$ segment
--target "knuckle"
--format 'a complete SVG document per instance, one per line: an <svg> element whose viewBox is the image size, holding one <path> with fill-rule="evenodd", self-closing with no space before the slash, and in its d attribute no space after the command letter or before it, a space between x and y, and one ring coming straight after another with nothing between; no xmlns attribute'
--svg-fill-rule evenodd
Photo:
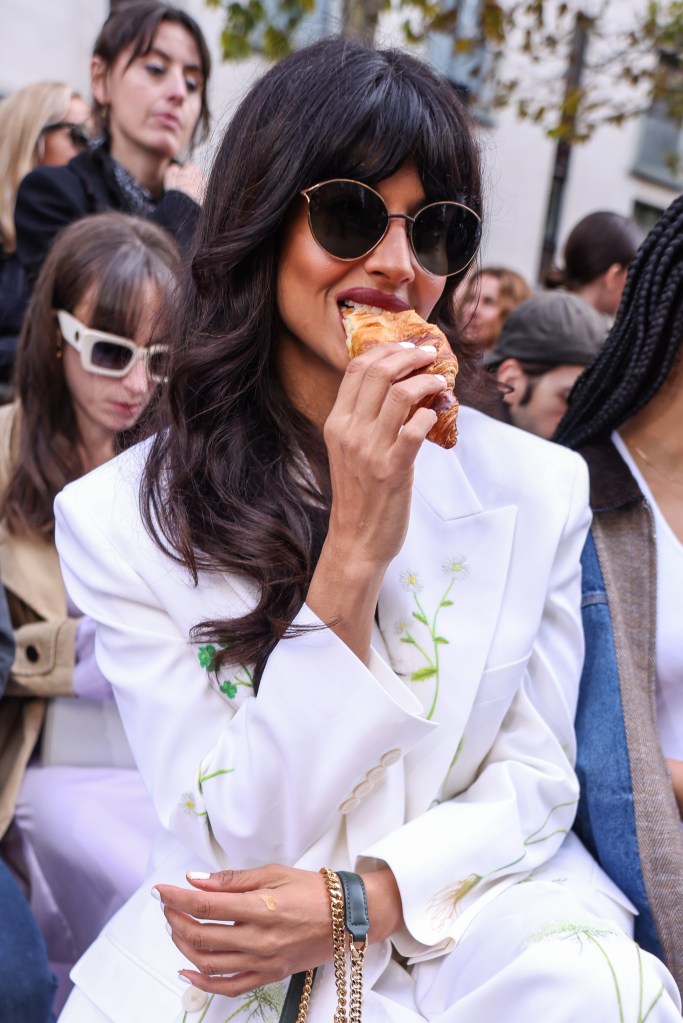
<svg viewBox="0 0 683 1023"><path fill-rule="evenodd" d="M385 381L389 375L387 367L384 360L380 361L373 361L368 367L366 373L366 378L371 381Z"/></svg>
<svg viewBox="0 0 683 1023"><path fill-rule="evenodd" d="M209 956L202 957L197 960L196 965L199 972L207 976L211 976L214 971L213 964Z"/></svg>
<svg viewBox="0 0 683 1023"><path fill-rule="evenodd" d="M411 401L411 387L404 380L393 385L389 392L388 399L392 401L396 404L403 405Z"/></svg>
<svg viewBox="0 0 683 1023"><path fill-rule="evenodd" d="M215 874L214 877L220 886L223 887L229 888L235 883L235 871L228 869L222 869Z"/></svg>
<svg viewBox="0 0 683 1023"><path fill-rule="evenodd" d="M362 355L350 360L346 372L352 374L362 372L365 368L367 361L364 355Z"/></svg>
<svg viewBox="0 0 683 1023"><path fill-rule="evenodd" d="M208 949L202 929L198 928L199 929L194 929L189 933L185 939L190 946L195 950L200 951Z"/></svg>
<svg viewBox="0 0 683 1023"><path fill-rule="evenodd" d="M211 901L206 895L199 895L196 900L193 915L200 918L211 918Z"/></svg>

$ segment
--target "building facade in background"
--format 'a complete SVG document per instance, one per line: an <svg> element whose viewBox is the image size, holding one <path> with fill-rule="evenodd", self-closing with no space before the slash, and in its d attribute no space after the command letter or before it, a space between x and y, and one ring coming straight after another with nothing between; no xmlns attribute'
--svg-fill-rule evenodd
<svg viewBox="0 0 683 1023"><path fill-rule="evenodd" d="M600 208L635 217L647 228L683 188L683 160L679 170L674 157L683 151L680 129L660 103L647 115L628 120L619 127L600 126L587 143L573 146L556 230L558 258L566 235L580 218ZM540 125L518 119L514 105L495 110L489 103L491 93L484 90L476 104L485 169L487 218L481 262L509 266L536 284L547 223L548 202L556 155L556 143L549 139ZM0 93L4 95L35 80L67 80L89 98L89 56L96 34L110 7L106 0L0 0ZM208 170L216 140L240 98L264 66L258 56L236 64L221 61L219 44L222 21L220 12L206 7L203 0L175 0L201 23L212 51L215 71L209 95L215 123L212 138L196 156ZM458 86L468 88L472 66L488 59L486 53L466 53L454 58L449 39L431 39L424 54ZM335 31L339 23L333 0L320 0L316 14L301 32L305 39ZM381 21L378 41L385 45L402 45L398 16ZM467 18L476 18L478 0L466 0ZM619 9L628 10L632 0L620 0Z"/></svg>

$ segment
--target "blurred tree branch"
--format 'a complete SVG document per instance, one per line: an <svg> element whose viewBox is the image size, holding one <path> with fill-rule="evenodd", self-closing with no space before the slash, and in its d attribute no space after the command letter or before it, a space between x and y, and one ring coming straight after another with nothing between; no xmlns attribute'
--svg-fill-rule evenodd
<svg viewBox="0 0 683 1023"><path fill-rule="evenodd" d="M435 31L451 37L454 54L474 57L485 50L490 59L481 62L481 80L474 87L475 95L487 82L493 107L512 105L520 117L538 123L550 137L572 143L583 141L601 124L617 125L660 102L672 117L683 119L683 71L679 60L683 50L683 0L648 0L642 7L606 0L475 0L478 16L472 29L472 0L338 0L336 26L345 34L371 42L381 13L390 11L401 26L406 43L421 48ZM315 9L315 0L206 0L207 5L224 13L221 47L225 59L238 59L259 51L270 59L278 59L295 46L296 36ZM581 19L589 39L581 79L573 88L566 88L577 16Z"/></svg>

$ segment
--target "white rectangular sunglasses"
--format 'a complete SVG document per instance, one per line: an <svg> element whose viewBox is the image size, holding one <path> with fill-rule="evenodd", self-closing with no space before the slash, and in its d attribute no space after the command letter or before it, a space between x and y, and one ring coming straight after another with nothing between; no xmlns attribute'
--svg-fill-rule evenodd
<svg viewBox="0 0 683 1023"><path fill-rule="evenodd" d="M138 345L132 340L90 328L65 310L58 310L57 314L60 330L65 341L79 353L81 364L86 371L96 374L116 378L124 378L140 360L145 360L148 374L151 380L157 383L165 382L167 375L167 363L168 349L166 345L153 345L146 347Z"/></svg>

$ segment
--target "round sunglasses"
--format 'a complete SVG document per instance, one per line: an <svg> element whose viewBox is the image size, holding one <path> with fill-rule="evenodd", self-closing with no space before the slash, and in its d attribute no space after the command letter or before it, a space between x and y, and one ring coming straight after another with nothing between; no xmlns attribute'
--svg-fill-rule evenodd
<svg viewBox="0 0 683 1023"><path fill-rule="evenodd" d="M390 214L381 195L368 185L349 179L334 179L317 184L301 191L308 204L308 221L313 238L322 249L337 259L350 261L366 256L383 240L392 219L403 219L412 251L419 265L430 274L437 276L450 276L464 270L475 256L481 236L481 219L472 209L458 202L448 201L427 204L412 217L405 214Z"/></svg>
<svg viewBox="0 0 683 1023"><path fill-rule="evenodd" d="M145 361L148 374L151 380L156 383L163 383L167 378L167 362L168 350L166 345L154 345L143 347L126 338L92 329L64 310L58 310L57 314L60 330L65 341L79 353L82 367L88 372L114 378L124 378L141 359Z"/></svg>

